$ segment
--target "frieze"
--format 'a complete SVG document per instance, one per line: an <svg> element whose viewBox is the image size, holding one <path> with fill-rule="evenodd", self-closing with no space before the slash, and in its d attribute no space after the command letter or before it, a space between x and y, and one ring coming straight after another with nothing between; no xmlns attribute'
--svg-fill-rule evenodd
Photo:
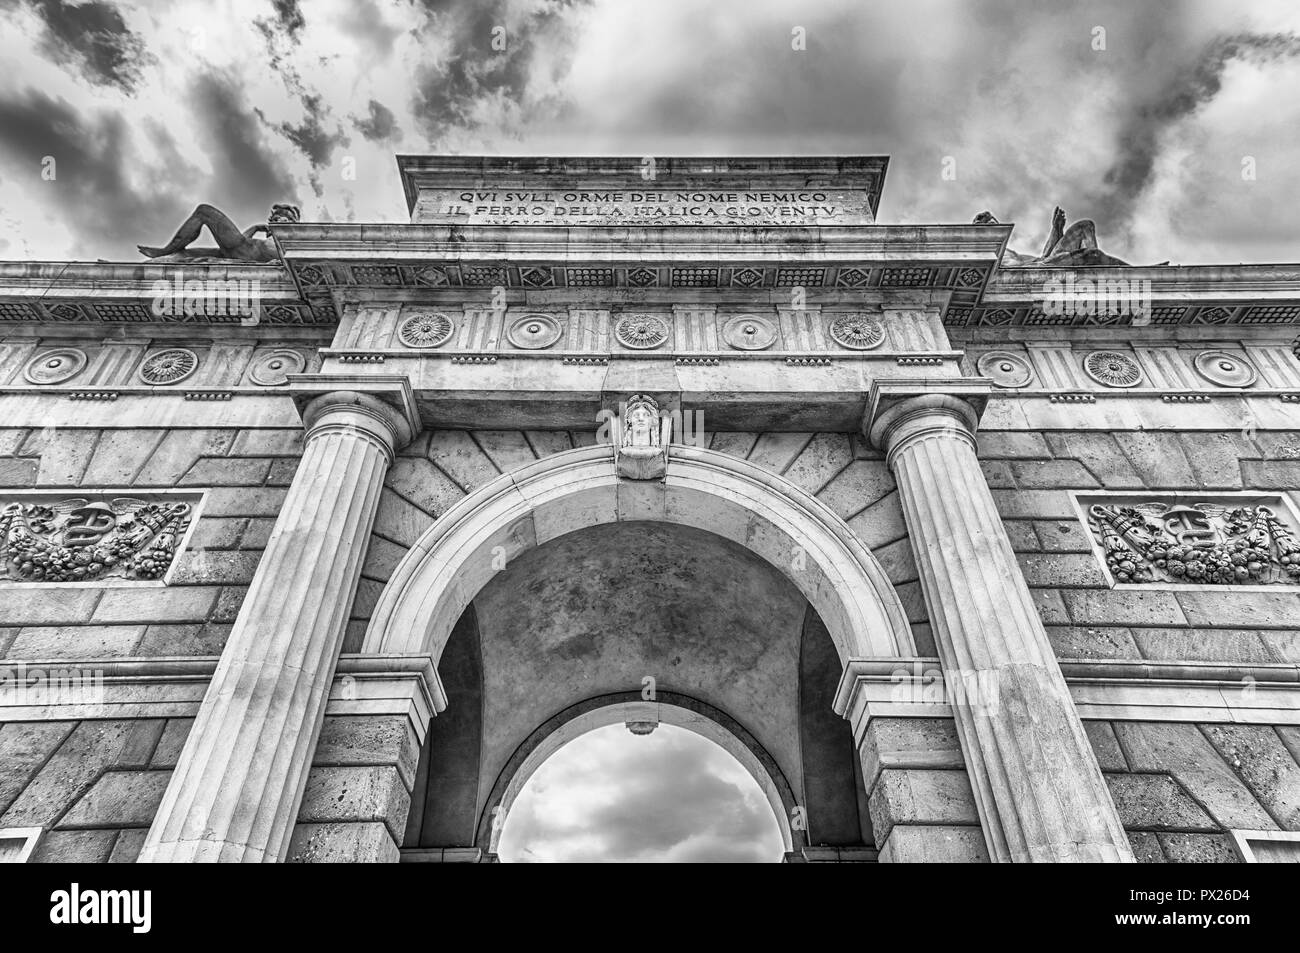
<svg viewBox="0 0 1300 953"><path fill-rule="evenodd" d="M165 579L185 541L202 497L200 493L129 496L110 491L82 498L49 493L0 495L0 583L72 583L104 580L156 581Z"/></svg>
<svg viewBox="0 0 1300 953"><path fill-rule="evenodd" d="M1300 541L1295 514L1283 498L1241 497L1227 496L1193 500L1175 497L1081 495L1076 499L1097 550L1114 584L1242 586L1247 585L1300 585Z"/></svg>

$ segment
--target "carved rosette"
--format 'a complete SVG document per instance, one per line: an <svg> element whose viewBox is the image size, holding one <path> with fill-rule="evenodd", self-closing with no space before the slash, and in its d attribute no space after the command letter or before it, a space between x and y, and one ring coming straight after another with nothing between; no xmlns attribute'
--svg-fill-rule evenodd
<svg viewBox="0 0 1300 953"><path fill-rule="evenodd" d="M301 353L293 349L281 348L264 353L254 358L249 371L249 377L252 383L262 386L279 386L287 383L289 374L301 373L305 369L306 361Z"/></svg>
<svg viewBox="0 0 1300 953"><path fill-rule="evenodd" d="M1141 369L1135 360L1127 354L1115 351L1093 351L1086 355L1083 361L1083 369L1093 380L1108 387L1125 388L1137 385L1144 378Z"/></svg>
<svg viewBox="0 0 1300 953"><path fill-rule="evenodd" d="M1200 376L1214 384L1226 387L1248 387L1256 381L1257 374L1253 365L1244 356L1221 350L1213 350L1200 353L1193 360L1193 367Z"/></svg>
<svg viewBox="0 0 1300 953"><path fill-rule="evenodd" d="M994 381L999 387L1018 388L1026 386L1033 380L1033 371L1028 361L1021 355L1004 351L993 351L980 356L976 364L978 374Z"/></svg>
<svg viewBox="0 0 1300 953"><path fill-rule="evenodd" d="M615 338L625 347L642 350L658 348L668 340L670 330L666 321L656 316L648 314L626 314L619 317L614 329Z"/></svg>
<svg viewBox="0 0 1300 953"><path fill-rule="evenodd" d="M722 329L722 337L730 347L740 350L761 350L771 347L777 339L777 332L774 322L767 318L751 314L746 314L732 318L725 323Z"/></svg>
<svg viewBox="0 0 1300 953"><path fill-rule="evenodd" d="M1293 528L1279 514L1284 512L1282 504L1242 506L1208 503L1185 505L1154 501L1129 503L1094 503L1087 508L1087 520L1115 582L1206 585L1235 585L1300 584L1300 543Z"/></svg>
<svg viewBox="0 0 1300 953"><path fill-rule="evenodd" d="M46 351L33 357L24 368L24 377L29 383L42 385L63 383L76 375L86 366L88 360L84 350L68 347Z"/></svg>
<svg viewBox="0 0 1300 953"><path fill-rule="evenodd" d="M156 352L146 358L138 372L140 379L146 384L160 386L176 384L190 377L197 369L199 361L195 352L186 348L170 348Z"/></svg>
<svg viewBox="0 0 1300 953"><path fill-rule="evenodd" d="M543 314L528 314L512 321L505 335L511 344L522 349L545 349L556 343L563 333L562 325L553 317Z"/></svg>
<svg viewBox="0 0 1300 953"><path fill-rule="evenodd" d="M454 330L454 323L448 315L440 312L418 312L406 318L399 327L398 338L405 346L416 349L436 348L449 340Z"/></svg>
<svg viewBox="0 0 1300 953"><path fill-rule="evenodd" d="M885 333L882 321L869 315L860 313L850 313L834 316L829 325L829 332L833 340L841 346L852 350L866 350L878 347L885 341Z"/></svg>
<svg viewBox="0 0 1300 953"><path fill-rule="evenodd" d="M161 579L169 569L193 516L192 502L170 499L150 501L120 497L93 501L80 498L32 502L12 501L0 508L0 579L21 582L81 582L113 577L138 580Z"/></svg>

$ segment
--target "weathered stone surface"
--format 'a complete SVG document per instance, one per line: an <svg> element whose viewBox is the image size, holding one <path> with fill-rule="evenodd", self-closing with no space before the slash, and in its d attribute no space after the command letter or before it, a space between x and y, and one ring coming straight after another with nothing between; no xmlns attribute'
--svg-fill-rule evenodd
<svg viewBox="0 0 1300 953"><path fill-rule="evenodd" d="M1225 725L1204 725L1204 733L1229 767L1244 781L1256 798L1282 829L1300 831L1300 769L1271 726L1257 725Z"/></svg>
<svg viewBox="0 0 1300 953"><path fill-rule="evenodd" d="M1243 460L1240 462L1243 486L1248 488L1265 489L1290 490L1300 486L1300 461L1291 460L1283 461L1265 461Z"/></svg>
<svg viewBox="0 0 1300 953"><path fill-rule="evenodd" d="M1013 551L1017 553L1039 551L1041 547L1033 526L1032 522L1020 520L1008 520L1003 523L1004 528L1011 543Z"/></svg>
<svg viewBox="0 0 1300 953"><path fill-rule="evenodd" d="M1009 462L1000 460L980 460L980 468L986 483L993 488L1013 488L1018 484Z"/></svg>
<svg viewBox="0 0 1300 953"><path fill-rule="evenodd" d="M572 449L573 445L567 432L561 431L526 431L525 436L532 448L535 456L539 459Z"/></svg>
<svg viewBox="0 0 1300 953"><path fill-rule="evenodd" d="M188 545L189 551L220 550L237 548L240 538L248 524L248 520L241 518L225 518L201 517L195 526Z"/></svg>
<svg viewBox="0 0 1300 953"><path fill-rule="evenodd" d="M1300 593L1288 591L1237 591L1220 589L1216 591L1189 591L1175 590L1176 597L1191 626L1222 626L1295 629L1300 623Z"/></svg>
<svg viewBox="0 0 1300 953"><path fill-rule="evenodd" d="M265 548L275 525L275 519L267 517L261 518L250 518L247 522L247 527L241 537L239 544L240 549L251 549L260 550Z"/></svg>
<svg viewBox="0 0 1300 953"><path fill-rule="evenodd" d="M99 437L99 431L52 427L33 431L20 450L20 456L39 456L40 460L37 478L38 485L52 487L78 485L82 475L85 471Z"/></svg>
<svg viewBox="0 0 1300 953"><path fill-rule="evenodd" d="M1053 552L1092 553L1089 535L1078 520L1042 520L1032 523L1043 551Z"/></svg>
<svg viewBox="0 0 1300 953"><path fill-rule="evenodd" d="M1254 456L1254 449L1236 433L1181 433L1176 436L1183 447L1184 455L1195 474L1197 487L1237 489L1242 487L1240 459L1244 456Z"/></svg>
<svg viewBox="0 0 1300 953"><path fill-rule="evenodd" d="M1167 660L1249 662L1269 662L1278 661L1258 632L1228 629L1151 628L1133 628L1132 635L1144 658Z"/></svg>
<svg viewBox="0 0 1300 953"><path fill-rule="evenodd" d="M883 845L896 824L961 825L978 825L979 821L969 780L965 771L910 769L886 769L880 771L869 800L871 821L876 844Z"/></svg>
<svg viewBox="0 0 1300 953"><path fill-rule="evenodd" d="M469 433L464 431L440 430L431 433L428 454L430 460L453 480L467 493L500 475L498 470Z"/></svg>
<svg viewBox="0 0 1300 953"><path fill-rule="evenodd" d="M215 586L168 586L155 588L118 588L105 590L91 620L97 623L155 623L201 621L205 620L220 591Z"/></svg>
<svg viewBox="0 0 1300 953"><path fill-rule="evenodd" d="M815 435L784 473L786 478L810 494L816 495L833 477L844 469L854 459L849 434L820 433Z"/></svg>
<svg viewBox="0 0 1300 953"><path fill-rule="evenodd" d="M299 823L306 823L382 821L386 825L395 840L403 835L410 803L410 795L396 766L365 766L312 767L298 814Z"/></svg>
<svg viewBox="0 0 1300 953"><path fill-rule="evenodd" d="M1037 587L1086 587L1101 588L1106 586L1106 580L1099 563L1091 554L1020 553L1017 558L1028 584Z"/></svg>
<svg viewBox="0 0 1300 953"><path fill-rule="evenodd" d="M965 767L959 741L951 719L939 718L878 718L871 718L861 746L863 785L867 791L873 791L881 770L913 768L934 769L957 769Z"/></svg>
<svg viewBox="0 0 1300 953"><path fill-rule="evenodd" d="M1134 853L1135 859L1140 863L1169 863L1161 846L1158 834L1152 832L1130 831L1127 835ZM1173 835L1187 837L1201 835Z"/></svg>
<svg viewBox="0 0 1300 953"><path fill-rule="evenodd" d="M125 429L121 430L104 430L81 480L83 486L130 486L137 472L142 469L166 435L166 430L146 430Z"/></svg>
<svg viewBox="0 0 1300 953"><path fill-rule="evenodd" d="M712 450L742 459L746 459L757 441L758 435L754 433L738 432L717 432L712 437L710 446Z"/></svg>
<svg viewBox="0 0 1300 953"><path fill-rule="evenodd" d="M393 766L397 768L405 786L409 789L413 782L416 764L419 754L406 719L402 717L380 716L329 716L325 720L313 760L313 766Z"/></svg>
<svg viewBox="0 0 1300 953"><path fill-rule="evenodd" d="M433 518L439 517L465 496L465 491L444 472L427 459L415 459L403 457L396 459L386 478L386 485Z"/></svg>
<svg viewBox="0 0 1300 953"><path fill-rule="evenodd" d="M46 722L12 722L0 726L0 816L6 811L32 778L51 757L72 731L77 723L68 721L50 721Z"/></svg>
<svg viewBox="0 0 1300 953"><path fill-rule="evenodd" d="M1078 519L1069 493L1064 490L995 489L991 491L998 510L1003 520L1016 519Z"/></svg>
<svg viewBox="0 0 1300 953"><path fill-rule="evenodd" d="M144 626L116 626L91 625L83 626L31 627L20 630L10 649L10 657L28 659L74 659L119 657L133 654L145 630Z"/></svg>
<svg viewBox="0 0 1300 953"><path fill-rule="evenodd" d="M187 551L177 558L170 584L176 586L199 584L247 584L251 581L262 551L238 551L214 550L210 551Z"/></svg>
<svg viewBox="0 0 1300 953"><path fill-rule="evenodd" d="M1278 826L1262 808L1248 789L1225 763L1195 725L1175 723L1114 722L1113 726L1133 771L1166 772L1173 776L1210 814L1223 828L1274 829Z"/></svg>
<svg viewBox="0 0 1300 953"><path fill-rule="evenodd" d="M270 460L265 458L209 458L199 458L176 484L180 486L258 486L263 483L270 468Z"/></svg>
<svg viewBox="0 0 1300 953"><path fill-rule="evenodd" d="M848 525L869 549L874 549L880 546L906 537L906 528L897 492L893 491L887 494L848 521Z"/></svg>
<svg viewBox="0 0 1300 953"><path fill-rule="evenodd" d="M304 433L301 428L295 429L247 429L239 431L229 451L230 456L242 456L265 457L281 456L298 458L302 454Z"/></svg>
<svg viewBox="0 0 1300 953"><path fill-rule="evenodd" d="M234 622L247 592L247 586L223 586L209 617L210 622L223 623L229 623Z"/></svg>
<svg viewBox="0 0 1300 953"><path fill-rule="evenodd" d="M415 543L423 532L432 524L434 517L426 513L386 487L381 494L379 506L375 521L374 532L402 546L409 547Z"/></svg>
<svg viewBox="0 0 1300 953"><path fill-rule="evenodd" d="M1050 458L1052 454L1042 433L1026 431L989 431L981 430L976 434L977 454L981 459L995 459L1010 458L1015 459L1036 458Z"/></svg>
<svg viewBox="0 0 1300 953"><path fill-rule="evenodd" d="M1059 625L1046 625L1046 632L1056 654L1059 659L1142 658L1141 654L1129 629L1121 627L1094 627Z"/></svg>
<svg viewBox="0 0 1300 953"><path fill-rule="evenodd" d="M193 725L194 718L168 718L148 765L153 768L169 768L175 766L177 757Z"/></svg>
<svg viewBox="0 0 1300 953"><path fill-rule="evenodd" d="M0 624L7 626L69 625L87 621L105 591L92 588L78 589L52 588L11 589L4 592L3 601L0 605Z"/></svg>
<svg viewBox="0 0 1300 953"><path fill-rule="evenodd" d="M135 766L144 740L139 732L155 731L150 747L158 740L153 721L140 724L127 721L86 721L79 724L29 782L0 818L0 826L18 827L31 826L50 826L84 793L104 769L123 761L129 766Z"/></svg>
<svg viewBox="0 0 1300 953"><path fill-rule="evenodd" d="M1106 432L1080 431L1048 433L1044 436L1056 459L1075 459L1095 478L1094 486L1098 484L1109 489L1143 486L1143 482L1129 460L1120 449L1112 435Z"/></svg>
<svg viewBox="0 0 1300 953"><path fill-rule="evenodd" d="M895 584L910 582L919 579L910 539L901 539L874 549L873 554L877 559L890 581Z"/></svg>
<svg viewBox="0 0 1300 953"><path fill-rule="evenodd" d="M296 826L290 841L286 863L398 863L400 854L396 843L383 822L363 823L301 823Z"/></svg>
<svg viewBox="0 0 1300 953"><path fill-rule="evenodd" d="M879 863L984 863L990 861L982 833L978 827L931 825L896 825L891 829L888 838L880 849Z"/></svg>
<svg viewBox="0 0 1300 953"><path fill-rule="evenodd" d="M132 654L139 656L220 656L229 628L202 624L150 625Z"/></svg>
<svg viewBox="0 0 1300 953"><path fill-rule="evenodd" d="M1161 833L1157 835L1163 849L1171 862L1180 863L1236 863L1240 860L1231 845L1228 835L1220 834L1211 834Z"/></svg>
<svg viewBox="0 0 1300 953"><path fill-rule="evenodd" d="M516 468L533 462L537 458L522 431L506 430L481 430L475 432L474 437L479 446L500 472L504 473Z"/></svg>
<svg viewBox="0 0 1300 953"><path fill-rule="evenodd" d="M1127 772L1129 767L1109 722L1085 721L1084 727L1100 768L1104 771Z"/></svg>
<svg viewBox="0 0 1300 953"><path fill-rule="evenodd" d="M0 457L0 487L11 487L18 488L33 487L36 483L39 459L35 457L20 458L16 457Z"/></svg>
<svg viewBox="0 0 1300 953"><path fill-rule="evenodd" d="M118 835L118 830L91 830L59 831L43 832L29 863L102 863L108 860Z"/></svg>
<svg viewBox="0 0 1300 953"><path fill-rule="evenodd" d="M266 486L275 486L286 487L290 485L299 465L299 460L290 458L272 459L265 481Z"/></svg>
<svg viewBox="0 0 1300 953"><path fill-rule="evenodd" d="M885 464L880 461L856 460L832 479L816 497L827 505L842 518L847 519L880 500L895 488L893 478Z"/></svg>
<svg viewBox="0 0 1300 953"><path fill-rule="evenodd" d="M119 832L111 853L108 859L108 863L134 863L137 858L143 844L147 831L143 828L124 829Z"/></svg>
<svg viewBox="0 0 1300 953"><path fill-rule="evenodd" d="M769 432L760 435L748 458L751 463L781 475L791 465L813 438L813 433L773 433Z"/></svg>
<svg viewBox="0 0 1300 953"><path fill-rule="evenodd" d="M170 774L166 771L111 771L104 774L61 819L58 825L60 829L86 829L116 827L147 827L152 820L165 790Z"/></svg>
<svg viewBox="0 0 1300 953"><path fill-rule="evenodd" d="M1105 776L1117 809L1126 828L1144 830L1215 831L1219 827L1177 783L1173 778L1163 774L1112 774Z"/></svg>
<svg viewBox="0 0 1300 953"><path fill-rule="evenodd" d="M1099 483L1085 466L1077 460L1053 460L1049 461L1011 461L1010 466L1011 474L1017 486L1030 489L1066 488L1073 489L1098 487Z"/></svg>
<svg viewBox="0 0 1300 953"><path fill-rule="evenodd" d="M1179 602L1172 593L1165 591L1078 589L1063 589L1060 593L1071 621L1081 625L1156 626L1177 625L1187 623Z"/></svg>
<svg viewBox="0 0 1300 953"><path fill-rule="evenodd" d="M235 430L190 430L178 429L169 431L147 462L136 475L134 485L172 487L191 468L200 456L220 456L228 452L235 438Z"/></svg>
<svg viewBox="0 0 1300 953"><path fill-rule="evenodd" d="M204 505L204 514L214 516L277 516L283 504L287 492L285 488L275 487L247 487L233 488L217 487L207 492Z"/></svg>

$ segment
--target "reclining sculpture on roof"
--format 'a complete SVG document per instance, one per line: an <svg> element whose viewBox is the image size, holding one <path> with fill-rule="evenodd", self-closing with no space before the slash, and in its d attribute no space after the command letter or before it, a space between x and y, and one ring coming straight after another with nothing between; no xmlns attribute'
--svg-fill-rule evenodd
<svg viewBox="0 0 1300 953"><path fill-rule="evenodd" d="M269 231L268 224L294 223L299 221L300 213L298 207L283 203L273 205L267 223L254 225L241 232L232 220L217 208L207 204L198 205L165 246L137 246L142 255L154 259L168 261L239 261L255 263L271 263L280 261L280 253ZM197 239L205 225L219 246L189 249L189 245ZM259 232L266 232L267 238L255 238Z"/></svg>
<svg viewBox="0 0 1300 953"><path fill-rule="evenodd" d="M1002 255L1002 265L1009 267L1052 266L1065 267L1092 266L1129 266L1126 262L1102 252L1097 245L1095 222L1087 219L1077 221L1067 228L1065 212L1059 206L1054 209L1051 229L1042 253L1036 256L1019 253L1007 248ZM999 224L997 219L987 210L974 217L973 225Z"/></svg>

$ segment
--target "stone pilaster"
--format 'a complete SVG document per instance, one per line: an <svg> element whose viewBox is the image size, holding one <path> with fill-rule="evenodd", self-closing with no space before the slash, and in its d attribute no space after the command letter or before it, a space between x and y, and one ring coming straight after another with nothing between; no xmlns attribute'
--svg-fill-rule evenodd
<svg viewBox="0 0 1300 953"><path fill-rule="evenodd" d="M316 397L302 412L308 434L302 459L241 610L140 855L140 862L274 862L285 858L322 722L327 698L386 472L395 450L412 437L412 427L405 416L372 396L341 390Z"/></svg>
<svg viewBox="0 0 1300 953"><path fill-rule="evenodd" d="M973 436L978 414L969 402L944 393L882 395L876 392L869 431L873 443L885 450L895 477L949 693L966 690L968 697L952 696L952 709L990 859L1016 862L1133 861L1131 849L979 465Z"/></svg>

